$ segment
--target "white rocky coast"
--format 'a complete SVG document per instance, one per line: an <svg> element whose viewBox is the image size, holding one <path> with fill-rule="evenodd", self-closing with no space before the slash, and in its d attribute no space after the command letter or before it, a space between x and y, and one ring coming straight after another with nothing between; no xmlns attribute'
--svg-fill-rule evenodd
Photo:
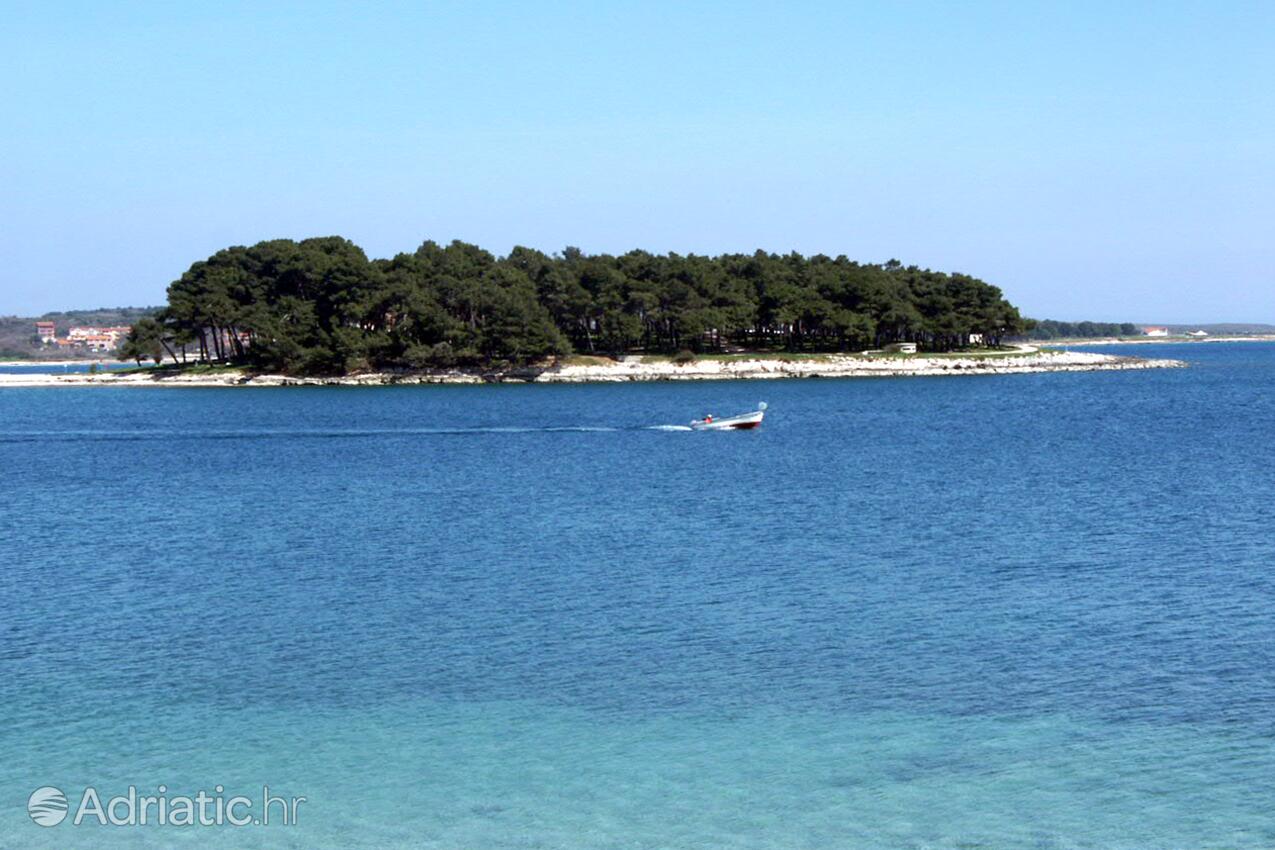
<svg viewBox="0 0 1275 850"><path fill-rule="evenodd" d="M1015 351L976 355L831 355L784 358L780 356L705 358L681 365L665 359L630 356L615 360L603 358L572 358L540 365L499 371L454 369L417 372L371 372L329 377L300 377L272 374L257 374L236 370L158 374L144 372L53 375L15 374L0 375L0 387L67 386L127 386L138 387L247 386L251 387L323 385L470 384L494 382L573 383L684 380L877 377L1016 374L1029 373L1177 368L1187 365L1179 360L1138 358L1077 351L1040 351L1024 345Z"/></svg>

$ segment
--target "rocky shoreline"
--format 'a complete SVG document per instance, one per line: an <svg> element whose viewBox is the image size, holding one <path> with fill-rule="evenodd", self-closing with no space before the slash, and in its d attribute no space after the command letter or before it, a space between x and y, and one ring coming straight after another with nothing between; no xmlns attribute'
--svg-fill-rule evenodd
<svg viewBox="0 0 1275 850"><path fill-rule="evenodd" d="M500 371L456 369L413 372L372 372L326 377L301 377L273 374L255 374L237 370L159 375L144 372L81 374L0 374L0 388L66 386L198 387L359 386L504 383L583 383L643 381L934 376L959 375L996 375L1057 372L1130 370L1185 367L1179 360L1137 358L1077 351L1038 351L1025 348L1017 352L977 356L890 356L834 355L804 358L765 357L729 359L702 359L683 364L634 356L614 360L586 358Z"/></svg>

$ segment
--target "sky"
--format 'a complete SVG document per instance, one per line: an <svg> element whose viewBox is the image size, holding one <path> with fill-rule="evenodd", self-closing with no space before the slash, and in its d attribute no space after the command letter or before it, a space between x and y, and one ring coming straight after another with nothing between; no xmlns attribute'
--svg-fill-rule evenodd
<svg viewBox="0 0 1275 850"><path fill-rule="evenodd" d="M1039 318L1156 322L1275 321L1275 2L838 2L324 3L73 3L0 1L0 315L164 302L165 287L193 263L226 246L339 233L379 258L414 249L424 240L467 240L502 255L517 244L553 252L571 244L590 252L801 252L966 272L998 285L1025 314Z"/></svg>

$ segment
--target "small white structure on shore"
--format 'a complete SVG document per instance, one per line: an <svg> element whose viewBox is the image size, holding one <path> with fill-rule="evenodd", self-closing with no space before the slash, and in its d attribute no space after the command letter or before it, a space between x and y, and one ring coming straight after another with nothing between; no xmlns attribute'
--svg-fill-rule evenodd
<svg viewBox="0 0 1275 850"><path fill-rule="evenodd" d="M1189 332L1186 335L1193 338L1203 338L1209 336L1208 332L1201 329Z"/></svg>
<svg viewBox="0 0 1275 850"><path fill-rule="evenodd" d="M886 345L883 350L888 353L896 353L913 354L917 353L917 346L915 342L900 342Z"/></svg>
<svg viewBox="0 0 1275 850"><path fill-rule="evenodd" d="M1151 326L1142 328L1144 335L1151 337L1166 337L1170 335L1167 327Z"/></svg>

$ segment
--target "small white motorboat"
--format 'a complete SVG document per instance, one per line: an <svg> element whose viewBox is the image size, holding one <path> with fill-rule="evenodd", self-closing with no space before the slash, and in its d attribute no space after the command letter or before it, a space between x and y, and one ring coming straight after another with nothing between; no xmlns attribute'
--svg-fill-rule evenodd
<svg viewBox="0 0 1275 850"><path fill-rule="evenodd" d="M756 428L762 423L767 404L764 402L760 402L756 411L725 418L716 418L709 414L702 419L694 420L689 424L693 430L743 430Z"/></svg>

